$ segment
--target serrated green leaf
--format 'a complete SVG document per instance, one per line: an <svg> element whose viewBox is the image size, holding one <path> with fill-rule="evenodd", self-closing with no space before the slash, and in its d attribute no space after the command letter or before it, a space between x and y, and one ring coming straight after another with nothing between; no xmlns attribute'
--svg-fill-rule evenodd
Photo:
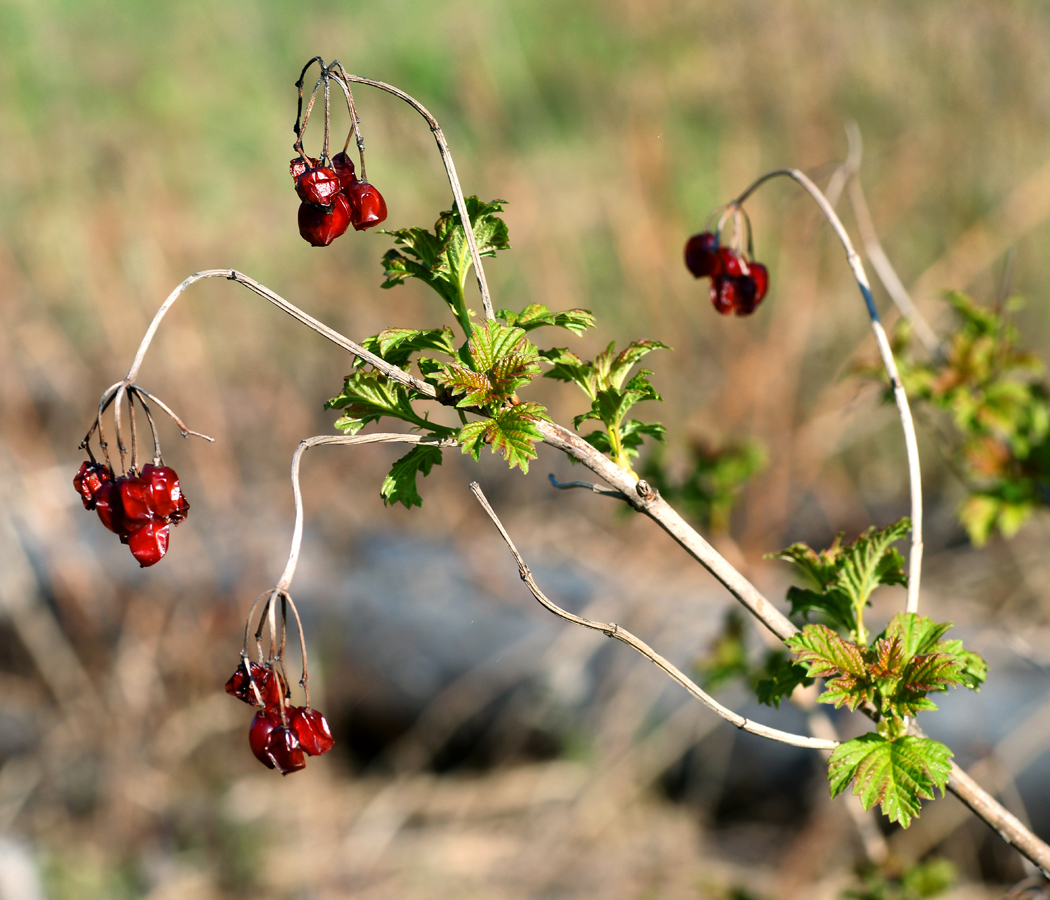
<svg viewBox="0 0 1050 900"><path fill-rule="evenodd" d="M493 322L487 322L475 329L465 351L458 355L465 363L446 364L436 375L437 382L449 389L453 396L464 394L463 398L457 405L461 407L501 404L512 396L517 389L528 383L539 370L537 348L529 341L523 330Z"/></svg>
<svg viewBox="0 0 1050 900"><path fill-rule="evenodd" d="M587 395L592 401L596 398L598 389L598 373L593 362L586 362L574 353L564 348L554 348L549 350L541 351L539 355L553 366L552 370L544 373L544 377L577 384Z"/></svg>
<svg viewBox="0 0 1050 900"><path fill-rule="evenodd" d="M386 506L399 502L407 508L414 506L421 506L422 500L417 487L417 475L427 476L435 465L440 465L442 461L442 452L440 448L432 445L420 444L412 449L409 453L395 461L389 473L384 480L380 492Z"/></svg>
<svg viewBox="0 0 1050 900"><path fill-rule="evenodd" d="M451 328L446 327L437 329L421 330L402 328L390 328L362 341L362 346L394 365L406 369L413 353L423 351L437 351L454 357L456 351L454 344L455 336Z"/></svg>
<svg viewBox="0 0 1050 900"><path fill-rule="evenodd" d="M938 788L943 794L950 772L951 749L931 739L907 735L890 742L878 734L871 733L842 744L833 751L829 760L828 778L832 797L838 795L853 781L853 793L859 797L864 808L869 809L878 802L887 817L907 828L920 811L922 799L933 799Z"/></svg>
<svg viewBox="0 0 1050 900"><path fill-rule="evenodd" d="M493 453L500 451L511 468L518 467L527 474L529 461L537 456L533 442L542 439L542 435L533 423L540 420L551 421L544 407L534 402L525 402L508 407L492 417L470 422L460 430L458 438L464 452L477 459L484 444L490 444Z"/></svg>
<svg viewBox="0 0 1050 900"><path fill-rule="evenodd" d="M784 643L795 653L798 664L804 667L809 678L826 678L826 689L818 700L839 707L844 705L853 710L863 703L873 702L875 689L864 650L851 641L845 640L835 632L824 625L817 624L807 626Z"/></svg>
<svg viewBox="0 0 1050 900"><path fill-rule="evenodd" d="M910 533L911 524L909 519L905 518L882 529L869 528L852 543L843 549L837 582L850 596L855 610L861 610L867 604L873 590L880 585L906 585L907 581L903 566L903 558L891 544Z"/></svg>
<svg viewBox="0 0 1050 900"><path fill-rule="evenodd" d="M762 704L778 707L782 699L790 696L797 686L808 686L814 683L814 679L810 678L805 667L795 663L793 659L780 651L773 651L767 656L764 667L765 671L760 674L755 685L756 697Z"/></svg>
<svg viewBox="0 0 1050 900"><path fill-rule="evenodd" d="M525 307L519 314L507 309L501 309L495 315L508 324L529 331L542 326L558 326L579 335L596 324L593 314L588 310L574 309L558 313L553 312L543 304L533 303Z"/></svg>
<svg viewBox="0 0 1050 900"><path fill-rule="evenodd" d="M336 423L336 427L353 434L365 425L386 416L396 418L439 435L452 435L454 430L430 422L426 416L420 416L412 406L412 401L422 396L415 391L391 380L379 372L358 370L346 377L342 393L326 402L325 409L344 409L345 413Z"/></svg>
<svg viewBox="0 0 1050 900"><path fill-rule="evenodd" d="M822 614L835 625L851 631L855 624L851 600L846 593L836 588L832 588L824 592L793 586L788 589L786 597L791 605L790 616L808 619L808 613L815 611Z"/></svg>

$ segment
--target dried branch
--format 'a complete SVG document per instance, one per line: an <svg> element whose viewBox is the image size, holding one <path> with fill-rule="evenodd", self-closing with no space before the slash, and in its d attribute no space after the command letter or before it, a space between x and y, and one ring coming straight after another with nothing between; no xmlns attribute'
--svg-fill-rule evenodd
<svg viewBox="0 0 1050 900"><path fill-rule="evenodd" d="M478 501L501 534L518 566L520 576L536 599L549 611L565 620L589 629L599 631L630 646L658 667L694 697L722 717L744 731L794 746L824 750L833 750L839 742L784 732L752 721L721 705L675 666L630 632L615 623L603 623L577 616L561 608L548 598L537 585L526 563L503 525L487 500L477 482L472 482L470 487Z"/></svg>
<svg viewBox="0 0 1050 900"><path fill-rule="evenodd" d="M830 203L817 186L802 172L796 169L780 169L763 175L745 190L734 202L738 206L760 186L771 179L782 176L792 179L810 194L831 226L846 252L846 257L862 295L885 369L891 385L901 421L906 447L910 482L912 527L907 606L907 612L916 612L918 607L923 547L922 532L923 528L922 511L921 476L915 430L908 402L885 330L881 323L863 265L845 229Z"/></svg>

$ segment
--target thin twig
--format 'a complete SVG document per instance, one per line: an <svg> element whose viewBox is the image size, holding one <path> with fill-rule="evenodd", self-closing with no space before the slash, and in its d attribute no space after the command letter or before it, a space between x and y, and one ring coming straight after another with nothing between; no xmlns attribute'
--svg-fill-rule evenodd
<svg viewBox="0 0 1050 900"><path fill-rule="evenodd" d="M552 472L548 476L549 480L553 487L562 490L576 488L580 488L589 490L597 494L623 500L627 499L626 495L621 491L602 487L594 483L582 481L559 482Z"/></svg>
<svg viewBox="0 0 1050 900"><path fill-rule="evenodd" d="M667 674L690 694L736 727L754 734L794 746L831 751L838 746L838 742L784 732L752 721L721 705L675 666L630 632L616 624L593 621L573 614L561 608L547 597L537 585L526 563L514 544L509 534L487 500L477 482L472 482L470 487L479 503L501 534L518 566L520 576L536 599L549 611L562 619L589 629L599 631L630 646Z"/></svg>
<svg viewBox="0 0 1050 900"><path fill-rule="evenodd" d="M907 612L916 612L918 607L923 547L922 532L923 528L921 482L921 477L916 435L907 397L900 379L888 338L879 317L863 265L841 221L820 189L802 171L795 169L780 169L763 175L744 191L734 202L739 205L762 184L776 177L786 177L792 179L810 194L831 226L846 252L847 261L852 271L867 309L882 361L893 391L903 430L907 454L910 486L912 526L907 605Z"/></svg>
<svg viewBox="0 0 1050 900"><path fill-rule="evenodd" d="M438 122L428 110L413 97L390 84L350 74L344 71L341 73L346 80L375 87L397 96L413 107L428 123L435 138L463 224L482 300L485 317L490 320L494 319L495 315L476 239L463 194L448 145ZM332 74L333 79L340 83L340 76Z"/></svg>
<svg viewBox="0 0 1050 900"><path fill-rule="evenodd" d="M424 443L439 446L451 446L455 443L450 439L437 440L429 435L424 435L397 433L375 433L373 434L351 436L343 435L322 435L304 439L298 446L293 456L291 467L291 476L295 508L295 522L290 552L286 566L274 590L276 592L287 592L295 573L301 547L304 517L299 471L302 458L306 451L316 446L331 445L359 445L381 443Z"/></svg>

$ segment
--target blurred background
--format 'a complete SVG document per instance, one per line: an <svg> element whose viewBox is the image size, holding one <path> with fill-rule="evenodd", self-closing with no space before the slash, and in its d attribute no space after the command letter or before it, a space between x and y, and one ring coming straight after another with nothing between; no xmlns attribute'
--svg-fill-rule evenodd
<svg viewBox="0 0 1050 900"><path fill-rule="evenodd" d="M237 267L355 340L390 326L438 327L452 318L419 283L380 291L386 235L352 232L324 250L299 239L289 164L299 68L314 53L408 90L442 121L466 192L506 199L512 249L486 265L497 307L591 308L600 328L582 337L537 335L589 357L613 340L660 339L675 349L647 358L665 402L638 411L670 428L662 464L684 472L693 447L764 446L767 462L717 521L716 546L777 602L790 573L762 555L800 539L820 545L908 513L903 439L877 384L852 373L876 355L856 286L811 203L787 182L770 184L749 202L757 257L771 268L771 294L752 319L720 318L680 261L683 241L765 169L794 165L824 184L846 155L845 122L857 121L865 142L861 180L886 251L935 328L951 324L940 291L964 288L985 303L1007 288L1030 299L1016 321L1029 348L1049 357L1050 8L1040 3L631 0L332 3L0 1L0 451L0 898L100 898L762 898L924 895L943 882L954 897L995 897L1028 874L1016 855L951 797L928 804L908 833L856 823L844 799L829 801L821 758L739 733L695 704L628 649L556 621L535 604L466 485L479 480L550 596L577 612L625 625L685 669L702 664L725 624L731 598L650 523L584 491L555 492L545 478L582 475L544 447L526 477L486 453L477 465L453 452L422 484L423 509L384 508L377 491L397 448L319 448L305 459L306 545L293 593L304 613L316 698L335 729L337 749L286 780L260 766L246 746L251 712L221 689L237 662L247 608L282 572L293 522L288 463L300 438L333 430L323 401L339 392L349 357L238 286L217 280L196 285L174 306L148 356L139 381L215 442L183 441L169 421L160 423L166 462L177 469L192 509L160 565L144 570L80 503L71 485L100 393L124 374L153 313L174 285L201 268ZM954 515L964 493L927 430L921 434L927 521L923 611L948 621L993 667L980 695L949 695L925 726L1049 839L1047 517L1038 513L1016 538L972 549ZM372 182L386 195L390 227L430 226L451 196L425 123L394 97L357 90ZM728 683L722 701L773 726L805 731L803 711L756 707L742 683ZM882 846L898 874L919 860L943 860L902 886L855 875ZM586 407L574 387L543 380L532 391L563 424ZM877 594L873 618L884 622L904 601L898 588ZM835 721L845 736L867 728L846 716ZM760 654L766 637L750 628L744 644Z"/></svg>

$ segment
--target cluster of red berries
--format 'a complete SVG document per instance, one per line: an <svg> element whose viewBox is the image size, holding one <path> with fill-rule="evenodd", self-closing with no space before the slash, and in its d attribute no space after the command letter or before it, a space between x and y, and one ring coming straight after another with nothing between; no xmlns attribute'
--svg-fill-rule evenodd
<svg viewBox="0 0 1050 900"><path fill-rule="evenodd" d="M322 165L320 160L303 156L291 160L290 171L295 183L296 192L302 201L298 213L298 223L301 236L313 246L326 246L346 231L351 223L358 232L373 227L387 218L387 208L381 193L367 181L356 179L355 166L344 151L332 157L330 166Z"/></svg>
<svg viewBox="0 0 1050 900"><path fill-rule="evenodd" d="M752 314L766 294L768 287L768 271L764 265L746 259L738 252L730 247L719 247L717 234L704 232L690 237L685 246L685 263L690 272L697 278L708 277L712 279L710 298L715 309L724 316L734 312L740 317Z"/></svg>
<svg viewBox="0 0 1050 900"><path fill-rule="evenodd" d="M226 691L233 696L259 709L252 722L249 733L249 742L252 752L264 765L285 775L304 768L306 764L305 755L319 756L331 749L335 743L322 712L306 707L291 706L287 701L289 695L286 681L277 669L269 664L263 665L243 660L226 684Z"/></svg>
<svg viewBox="0 0 1050 900"><path fill-rule="evenodd" d="M83 463L73 481L86 509L96 511L104 526L119 536L121 542L128 545L133 555L142 567L153 566L167 553L170 525L176 525L186 518L190 506L182 494L177 474L171 467L146 464L139 474L129 474L114 478L113 470L91 459Z"/></svg>

